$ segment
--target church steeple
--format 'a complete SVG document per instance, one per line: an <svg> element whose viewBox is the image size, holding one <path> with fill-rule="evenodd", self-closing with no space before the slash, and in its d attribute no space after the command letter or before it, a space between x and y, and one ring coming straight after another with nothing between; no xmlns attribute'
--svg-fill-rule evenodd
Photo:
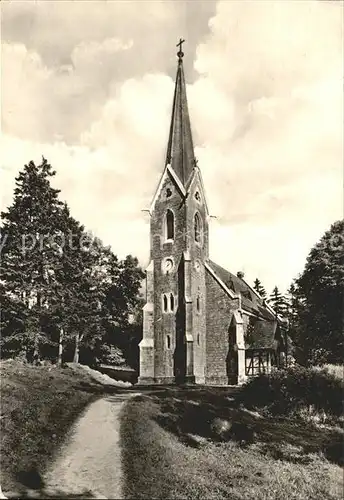
<svg viewBox="0 0 344 500"><path fill-rule="evenodd" d="M175 88L173 101L171 122L169 136L166 159L166 164L170 164L184 186L185 186L190 177L195 165L195 161L193 143L186 92L185 77L184 78L182 43L185 41L181 39L178 44L179 50L177 54L178 58L178 65L175 84Z"/></svg>

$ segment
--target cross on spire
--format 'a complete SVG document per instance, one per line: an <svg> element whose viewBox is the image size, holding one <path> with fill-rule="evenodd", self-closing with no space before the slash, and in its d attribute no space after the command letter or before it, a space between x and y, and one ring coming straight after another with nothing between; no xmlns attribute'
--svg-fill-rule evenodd
<svg viewBox="0 0 344 500"><path fill-rule="evenodd" d="M182 57L183 59L184 54L182 50L182 45L185 41L184 39L180 38L179 42L177 43L176 47L179 47L179 51L178 51L177 55L180 61L181 61Z"/></svg>

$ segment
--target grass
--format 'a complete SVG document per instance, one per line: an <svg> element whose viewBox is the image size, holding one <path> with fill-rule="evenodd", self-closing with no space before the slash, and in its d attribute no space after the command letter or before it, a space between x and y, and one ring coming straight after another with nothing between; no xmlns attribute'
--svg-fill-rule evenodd
<svg viewBox="0 0 344 500"><path fill-rule="evenodd" d="M236 396L225 389L184 389L171 388L151 392L133 399L124 406L121 419L121 432L126 498L198 498L244 500L307 500L311 498L330 500L342 498L342 471L336 462L337 456L325 458L324 453L343 436L332 430L320 430L313 426L289 419L269 420L239 407L236 403ZM232 432L221 433L212 424L216 418L229 422ZM252 440L245 438L244 428L251 429ZM241 434L232 430L241 428Z"/></svg>
<svg viewBox="0 0 344 500"><path fill-rule="evenodd" d="M23 477L30 476L27 471L31 471L31 481L36 477L34 471L43 472L47 460L52 457L74 421L89 403L98 397L103 391L102 387L94 382L84 374L80 375L75 374L68 368L63 369L53 368L45 366L37 367L14 361L2 361L0 365L1 383L1 432L0 436L1 450L1 470L0 481L3 491L17 488Z"/></svg>

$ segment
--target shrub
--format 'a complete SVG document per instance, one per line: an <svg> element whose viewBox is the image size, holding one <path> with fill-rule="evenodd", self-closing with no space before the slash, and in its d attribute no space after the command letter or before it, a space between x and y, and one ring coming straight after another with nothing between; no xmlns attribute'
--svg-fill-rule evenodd
<svg viewBox="0 0 344 500"><path fill-rule="evenodd" d="M216 417L211 423L211 430L213 437L217 440L226 440L230 432L232 425L228 420L223 419Z"/></svg>
<svg viewBox="0 0 344 500"><path fill-rule="evenodd" d="M337 378L342 379L344 379L344 366L342 365L329 364L325 364L323 367L324 369L333 375Z"/></svg>
<svg viewBox="0 0 344 500"><path fill-rule="evenodd" d="M240 396L240 401L246 406L250 408L264 409L269 413L273 415L281 415L300 414L301 410L308 409L313 409L318 412L337 417L342 416L342 400L344 385L343 380L339 379L324 369L318 369L306 368L299 366L295 366L288 369L275 371L268 375L263 374L251 380L244 386Z"/></svg>

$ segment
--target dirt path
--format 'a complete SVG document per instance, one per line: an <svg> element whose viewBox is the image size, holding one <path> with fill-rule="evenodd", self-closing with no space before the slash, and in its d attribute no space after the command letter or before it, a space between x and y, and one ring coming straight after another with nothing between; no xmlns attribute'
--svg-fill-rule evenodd
<svg viewBox="0 0 344 500"><path fill-rule="evenodd" d="M123 498L121 484L122 480L121 459L119 439L119 413L124 403L132 395L126 394L111 396L97 401L91 404L83 415L76 423L67 442L62 448L59 456L50 468L44 478L46 486L45 491L47 496L54 497L63 495L63 498L75 498L79 496L85 498Z"/></svg>

